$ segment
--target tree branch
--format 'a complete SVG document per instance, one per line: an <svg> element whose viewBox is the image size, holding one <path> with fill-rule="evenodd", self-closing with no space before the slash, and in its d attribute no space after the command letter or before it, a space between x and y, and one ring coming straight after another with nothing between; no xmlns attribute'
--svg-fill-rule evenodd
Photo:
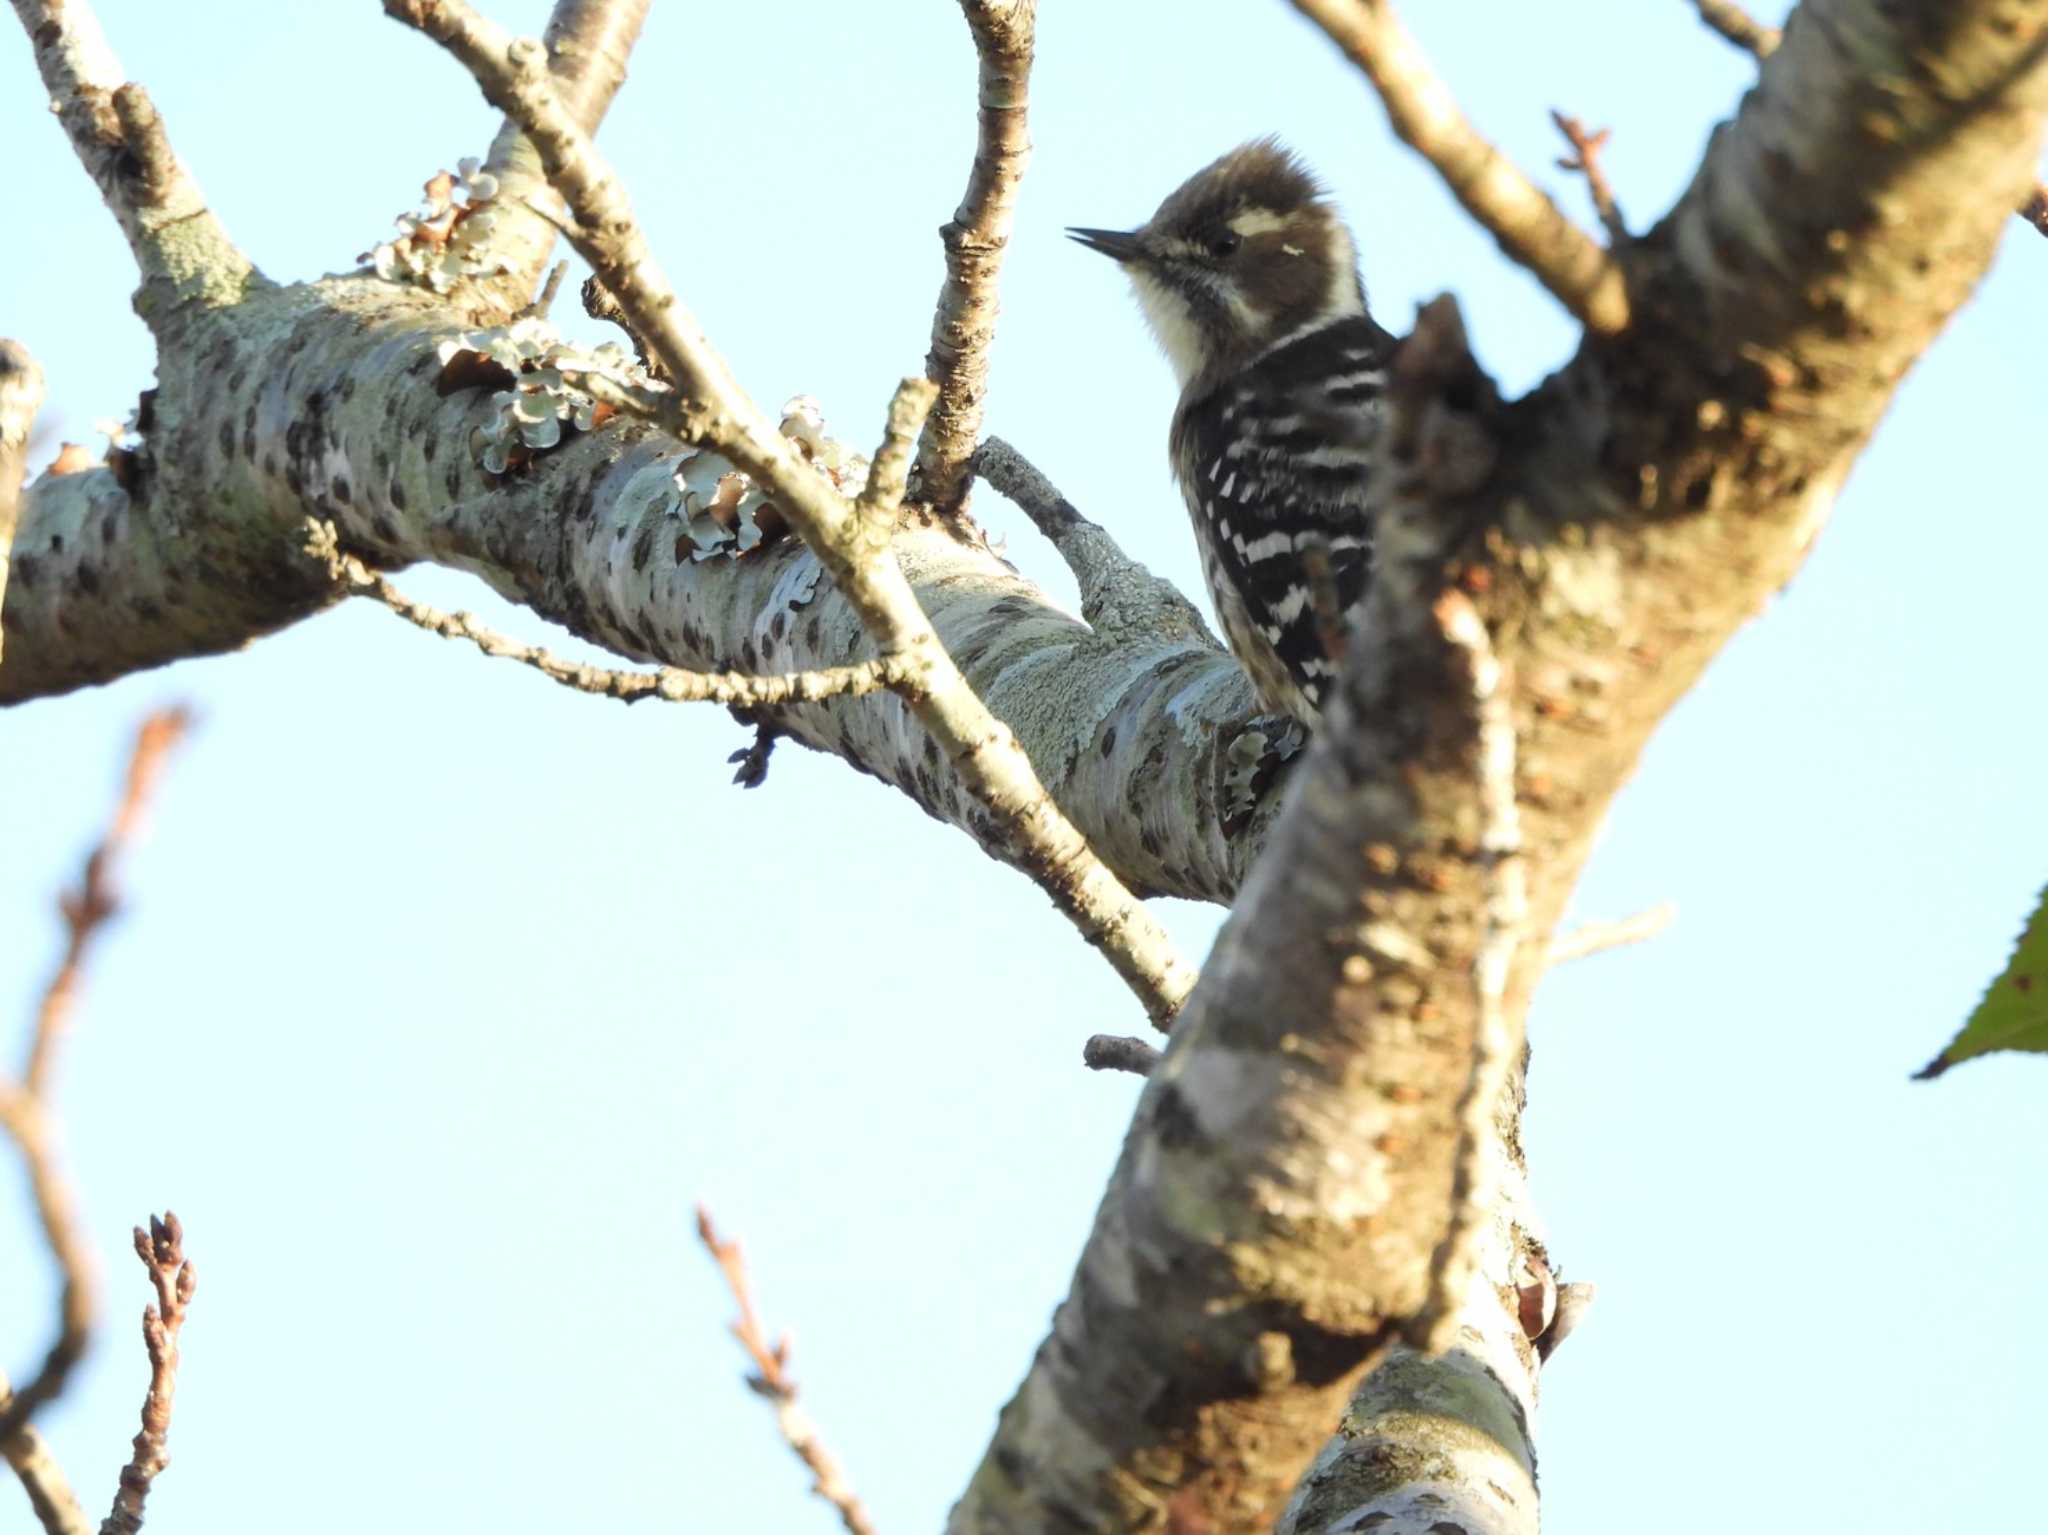
<svg viewBox="0 0 2048 1535"><path fill-rule="evenodd" d="M523 126L576 219L574 241L679 389L676 418L680 436L717 446L768 492L853 605L881 654L903 660L910 674L897 690L1016 849L1018 862L1106 957L1160 1027L1169 1023L1193 984L1194 969L1178 956L1167 934L1098 857L1045 791L1022 747L968 686L922 609L889 548L888 528L872 503L857 511L746 396L660 272L618 179L555 97L540 66L539 45L513 40L458 0L386 0L386 12L437 39L468 66L488 97ZM891 439L900 430L908 383L891 415Z"/></svg>
<svg viewBox="0 0 2048 1535"><path fill-rule="evenodd" d="M748 708L772 707L795 702L812 703L835 697L858 697L899 685L909 673L901 658L884 658L814 671L763 676L732 672L702 673L667 667L651 673L617 670L568 661L540 647L525 644L482 625L466 612L447 613L411 599L350 555L340 561L345 577L407 622L444 638L468 640L487 656L514 660L571 689L630 703L654 697L667 701L709 702Z"/></svg>
<svg viewBox="0 0 2048 1535"><path fill-rule="evenodd" d="M142 1527L145 1502L155 1479L170 1463L166 1443L172 1413L179 1356L178 1342L186 1312L196 1288L196 1272L182 1252L182 1228L174 1213L167 1211L161 1221L152 1215L148 1230L134 1228L133 1247L149 1272L158 1299L143 1314L143 1333L152 1376L141 1412L142 1425L132 1443L132 1457L122 1470L112 1510L100 1526L100 1535L134 1535Z"/></svg>
<svg viewBox="0 0 2048 1535"><path fill-rule="evenodd" d="M1703 23L1731 44L1749 53L1761 62L1775 52L1783 38L1780 30L1760 23L1734 0L1692 0ZM2048 184L2037 180L2015 209L2016 215L2031 225L2041 234L2048 237Z"/></svg>
<svg viewBox="0 0 2048 1535"><path fill-rule="evenodd" d="M1569 365L1525 399L1501 405L1463 347L1453 308L1432 304L1395 355L1377 453L1376 566L1337 691L1140 1106L1065 1302L949 1526L952 1535L1052 1527L1267 1529L1354 1381L1378 1391L1402 1358L1391 1346L1427 1301L1431 1255L1448 1232L1457 1118L1482 1022L1473 966L1496 945L1471 706L1431 615L1448 591L1466 594L1490 634L1514 735L1529 933L1551 932L1606 808L1655 725L1724 642L1796 570L1902 375L1986 269L2009 204L2032 171L2048 89L2039 28L1988 25L1998 2L1809 0L1733 121L1716 133L1692 187L1664 224L1630 247L1644 298L1624 333L1590 337ZM1459 1481L1478 1530L1494 1462L1412 1455L1379 1453L1378 1509L1421 1506L1384 1479ZM1517 1027L1546 956L1523 942L1501 988L1502 1017ZM1525 1414L1487 1409L1513 1436L1464 1438L1530 1457ZM1496 1304L1496 1333L1534 1375L1530 1330ZM1358 1529L1358 1502L1345 1502L1313 1529ZM1500 1528L1531 1528L1530 1506L1501 1510ZM1507 1122L1520 1099L1514 1082L1497 1110ZM1343 7L1379 27L1384 7Z"/></svg>
<svg viewBox="0 0 2048 1535"><path fill-rule="evenodd" d="M981 429L989 360L998 312L997 281L1013 225L1016 194L1029 158L1027 111L1037 0L960 0L978 56L977 144L966 192L952 219L940 229L948 269L934 317L925 373L941 387L938 402L924 430L919 455L922 493L943 513L962 509L974 476L970 464Z"/></svg>
<svg viewBox="0 0 2048 1535"><path fill-rule="evenodd" d="M138 731L120 801L104 835L86 860L77 890L63 894L59 904L66 931L64 953L39 1002L19 1083L0 1077L0 1124L23 1158L34 1206L61 1280L58 1332L37 1372L0 1407L0 1446L11 1446L41 1408L61 1394L89 1342L96 1309L94 1265L78 1219L76 1198L58 1163L52 1099L56 1055L68 1027L93 943L118 908L113 871L140 829L167 755L188 728L188 715L180 708L151 714Z"/></svg>
<svg viewBox="0 0 2048 1535"><path fill-rule="evenodd" d="M628 58L639 37L651 0L557 0L542 40L554 86L566 109L586 131L594 134L626 77ZM524 304L553 249L558 232L560 205L549 184L539 156L515 121L508 119L498 131L485 157L484 168L498 179L500 192L492 204L498 220L486 245L506 271L493 287L508 309Z"/></svg>
<svg viewBox="0 0 2048 1535"><path fill-rule="evenodd" d="M1460 1145L1454 1169L1449 1228L1433 1256L1430 1298L1409 1329L1411 1342L1426 1353L1441 1356L1456 1342L1459 1314L1477 1280L1480 1242L1497 1207L1500 1193L1492 1173L1501 1156L1496 1124L1500 1103L1521 1063L1524 1038L1521 1014L1508 1010L1505 993L1527 920L1527 892L1516 785L1518 749L1507 683L1483 619L1464 593L1452 592L1439 599L1434 610L1440 630L1454 651L1466 687L1474 732L1479 823L1478 854L1484 872L1482 931L1472 966L1475 1023L1468 1079L1458 1110Z"/></svg>
<svg viewBox="0 0 2048 1535"><path fill-rule="evenodd" d="M1617 948L1647 941L1661 934L1674 921L1677 911L1675 904L1666 901L1629 917L1609 922L1586 923L1556 935L1549 945L1548 964L1554 966Z"/></svg>
<svg viewBox="0 0 2048 1535"><path fill-rule="evenodd" d="M1161 1052L1145 1041L1133 1037L1099 1034L1090 1037L1083 1046L1083 1064L1092 1071L1114 1070L1144 1076L1151 1074L1161 1058Z"/></svg>
<svg viewBox="0 0 2048 1535"><path fill-rule="evenodd" d="M0 1458L4 1458L21 1483L36 1517L46 1535L89 1535L91 1528L64 1472L41 1434L31 1426L0 1443ZM0 1375L0 1412L5 1412L12 1402L12 1390L4 1375Z"/></svg>
<svg viewBox="0 0 2048 1535"><path fill-rule="evenodd" d="M1393 11L1390 0L1291 0L1297 10L1314 22L1372 82L1398 135L1433 165L1462 205L1514 261L1527 270L1593 332L1618 334L1629 322L1629 300L1621 266L1475 130Z"/></svg>
<svg viewBox="0 0 2048 1535"><path fill-rule="evenodd" d="M739 1242L720 1239L707 1208L699 1204L696 1225L701 1241L722 1272L740 1314L730 1329L755 1366L755 1374L747 1378L748 1387L774 1404L778 1431L791 1450L813 1474L813 1492L833 1507L848 1535L875 1535L874 1527L860 1501L809 1419L796 1408L797 1386L788 1373L790 1345L786 1335L770 1348L757 1316Z"/></svg>
<svg viewBox="0 0 2048 1535"><path fill-rule="evenodd" d="M231 304L262 279L206 205L197 185L173 153L161 120L141 86L127 82L87 0L14 0L14 9L31 42L41 77L73 148L121 226L144 281L137 308L154 326L168 309L189 299L213 306Z"/></svg>
<svg viewBox="0 0 2048 1535"><path fill-rule="evenodd" d="M1023 511L1071 570L1079 587L1083 619L1100 634L1113 637L1127 635L1199 640L1220 652L1197 608L1176 588L1127 555L1108 532L1080 512L1034 465L1002 438L990 437L981 444L972 462L972 471Z"/></svg>
<svg viewBox="0 0 2048 1535"><path fill-rule="evenodd" d="M1558 168L1583 175L1596 213L1612 244L1618 246L1630 238L1626 224L1598 156L1612 134L1610 130L1589 131L1578 118L1553 110L1552 121L1571 146L1572 155L1558 159Z"/></svg>
<svg viewBox="0 0 2048 1535"><path fill-rule="evenodd" d="M1778 29L1761 24L1734 0L1692 0L1703 23L1727 41L1762 60L1775 50L1781 40Z"/></svg>

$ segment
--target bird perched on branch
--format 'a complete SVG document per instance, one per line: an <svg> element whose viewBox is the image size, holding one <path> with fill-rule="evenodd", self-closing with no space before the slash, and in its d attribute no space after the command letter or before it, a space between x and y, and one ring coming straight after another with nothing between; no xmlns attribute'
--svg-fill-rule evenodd
<svg viewBox="0 0 2048 1535"><path fill-rule="evenodd" d="M1202 170L1167 197L1148 222L1130 231L1070 228L1070 237L1118 262L1132 281L1144 315L1182 385L1169 436L1171 462L1194 525L1205 577L1228 642L1267 709L1313 724L1334 673L1334 632L1365 590L1372 556L1371 447L1381 419L1385 370L1395 339L1368 314L1354 241L1311 174L1295 156L1270 137L1241 146Z"/></svg>

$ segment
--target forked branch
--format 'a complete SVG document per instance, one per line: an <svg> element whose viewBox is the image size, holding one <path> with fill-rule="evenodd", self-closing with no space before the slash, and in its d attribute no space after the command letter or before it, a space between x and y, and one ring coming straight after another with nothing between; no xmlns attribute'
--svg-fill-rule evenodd
<svg viewBox="0 0 2048 1535"><path fill-rule="evenodd" d="M387 13L441 42L468 67L490 101L519 123L540 153L552 183L572 210L571 239L617 302L628 322L679 389L669 428L688 440L714 445L771 494L856 610L881 655L900 659L907 670L897 690L970 789L1006 830L1016 860L1108 958L1159 1026L1167 1024L1193 986L1194 971L1177 953L1164 930L1109 870L1051 800L1013 734L974 694L947 653L888 549L894 506L855 508L812 466L743 391L661 272L619 179L553 91L538 42L513 39L459 0L384 0Z"/></svg>
<svg viewBox="0 0 2048 1535"><path fill-rule="evenodd" d="M35 1413L61 1393L90 1339L96 1311L94 1266L77 1211L75 1194L59 1166L51 1098L57 1053L74 1010L91 947L117 909L113 871L140 829L167 755L189 726L184 710L173 709L150 715L138 732L120 801L105 833L86 860L78 886L59 900L67 940L59 963L41 996L19 1082L0 1078L0 1125L23 1158L36 1215L61 1277L58 1331L37 1371L0 1406L0 1446L12 1447Z"/></svg>
<svg viewBox="0 0 2048 1535"><path fill-rule="evenodd" d="M1473 218L1491 234L1509 256L1527 270L1592 331L1613 334L1627 327L1630 305L1620 264L1474 128L1397 16L1389 0L1291 0L1297 10L1317 24L1374 85L1397 134L1432 165Z"/></svg>
<svg viewBox="0 0 2048 1535"><path fill-rule="evenodd" d="M13 0L15 11L32 44L42 81L73 148L120 224L145 281L169 280L181 295L204 294L213 302L233 302L255 271L207 207L198 186L173 152L162 120L141 86L128 82L87 0Z"/></svg>

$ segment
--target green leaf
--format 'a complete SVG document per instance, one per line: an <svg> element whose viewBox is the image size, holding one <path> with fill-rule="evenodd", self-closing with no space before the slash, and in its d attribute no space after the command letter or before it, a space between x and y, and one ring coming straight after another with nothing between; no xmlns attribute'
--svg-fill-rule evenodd
<svg viewBox="0 0 2048 1535"><path fill-rule="evenodd" d="M1994 1051L2009 1049L2048 1052L2048 890L2043 891L2003 973L1993 982L1957 1037L1915 1077L1929 1080L1965 1060Z"/></svg>

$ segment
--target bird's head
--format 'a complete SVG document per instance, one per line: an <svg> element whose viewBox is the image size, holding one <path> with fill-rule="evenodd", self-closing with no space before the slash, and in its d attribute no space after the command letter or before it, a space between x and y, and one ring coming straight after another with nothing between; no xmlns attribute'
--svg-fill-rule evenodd
<svg viewBox="0 0 2048 1535"><path fill-rule="evenodd" d="M1197 173L1166 198L1148 222L1129 232L1072 227L1070 237L1118 262L1131 279L1144 313L1184 387L1199 376L1240 365L1293 335L1365 310L1353 240L1313 177L1293 154L1269 137L1240 146Z"/></svg>

